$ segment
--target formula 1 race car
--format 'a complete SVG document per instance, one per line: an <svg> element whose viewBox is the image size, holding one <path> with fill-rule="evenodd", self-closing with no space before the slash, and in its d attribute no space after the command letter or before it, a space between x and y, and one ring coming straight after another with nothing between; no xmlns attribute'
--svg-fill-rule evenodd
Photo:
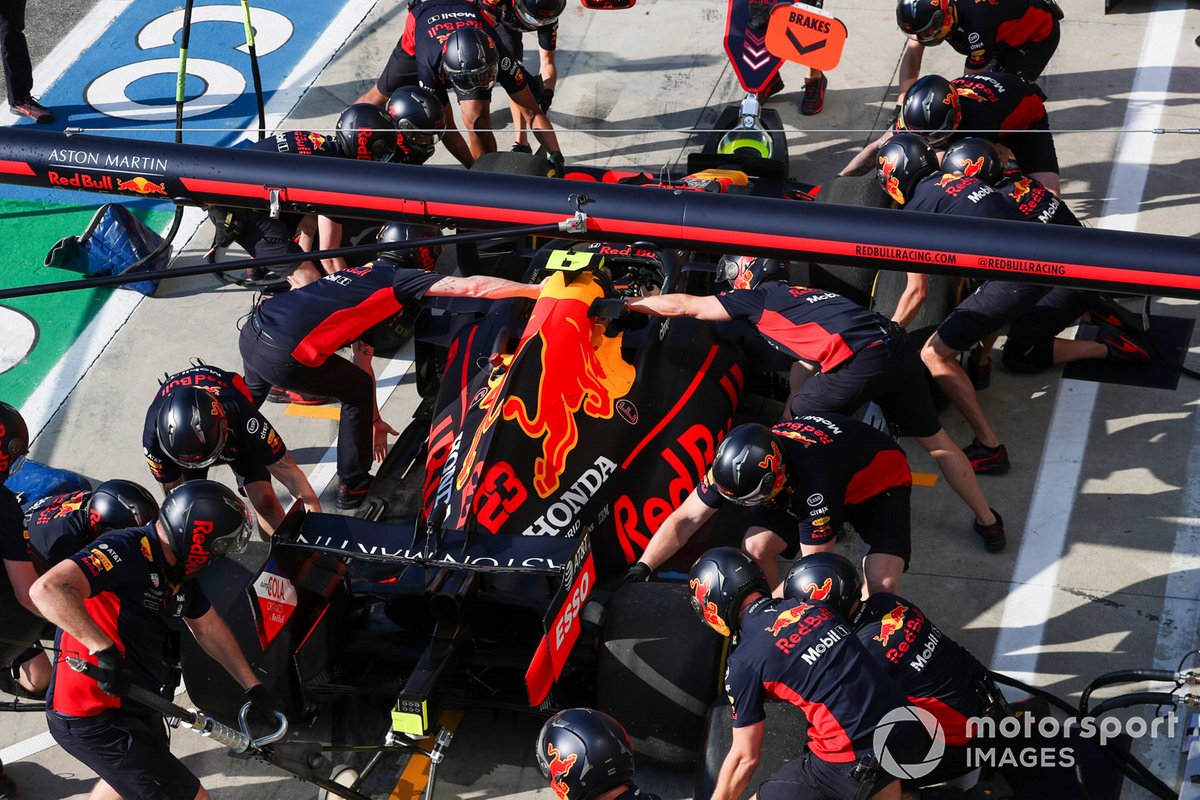
<svg viewBox="0 0 1200 800"><path fill-rule="evenodd" d="M660 522L695 486L744 397L744 353L720 344L707 326L691 322L620 318L621 295L654 283L675 288L683 278L680 254L645 246L552 241L534 254L529 277L548 275L538 299L496 302L486 315L451 313L440 387L396 443L357 518L293 510L275 536L269 554L216 566L204 587L255 666L296 714L306 711L334 717L333 740L346 745L383 744L387 730L415 738L434 734L438 708L481 706L550 710L575 704L597 705L625 722L640 754L674 766L694 760L722 667L723 641L695 620L684 586L678 580L626 586L609 594ZM194 644L184 650L185 679L193 702L219 718L233 717L241 695ZM702 535L676 562L685 565L713 539ZM607 599L603 620L596 605L584 610L599 595Z"/></svg>

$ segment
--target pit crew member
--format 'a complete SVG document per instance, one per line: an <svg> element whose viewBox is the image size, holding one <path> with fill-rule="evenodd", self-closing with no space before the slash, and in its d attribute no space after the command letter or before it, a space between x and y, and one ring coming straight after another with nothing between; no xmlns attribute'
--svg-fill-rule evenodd
<svg viewBox="0 0 1200 800"><path fill-rule="evenodd" d="M993 553L1004 547L1005 536L1002 518L989 506L966 457L941 426L918 355L899 325L837 294L788 284L786 264L776 259L725 256L721 261L724 277L733 290L714 296L671 294L625 300L627 308L659 316L682 316L717 322L741 319L752 324L763 339L796 362L792 369L792 396L788 407L792 416L831 412L849 415L869 400L879 404L889 422L898 424L934 458L947 481L974 514L974 529Z"/></svg>
<svg viewBox="0 0 1200 800"><path fill-rule="evenodd" d="M336 507L347 510L361 505L370 487L372 458L382 460L387 454L387 436L397 434L380 416L375 402L375 382L371 364L374 330L407 307L417 305L424 296L459 296L480 298L537 297L538 287L488 276L446 277L431 271L441 247L426 247L382 252L368 265L346 269L297 290L273 297L260 304L242 328L239 343L247 386L255 406L261 405L271 386L332 397L341 403L337 457L339 484ZM404 241L438 234L433 227L395 224L384 229L385 241ZM336 354L341 347L353 344L353 363Z"/></svg>
<svg viewBox="0 0 1200 800"><path fill-rule="evenodd" d="M896 9L897 25L910 37L900 64L899 88L902 95L919 75L925 48L946 42L965 57L964 72L970 74L985 71L1012 73L1032 82L1041 75L1059 43L1062 12L1055 0L1007 0L1003 3L982 3L965 0L899 0Z"/></svg>
<svg viewBox="0 0 1200 800"><path fill-rule="evenodd" d="M190 479L206 477L209 466L226 462L237 476L238 484L257 512L262 536L269 537L285 516L270 479L275 478L310 511L321 511L317 495L272 424L259 412L243 377L207 364L200 364L165 378L146 412L143 434L143 452L150 471L165 493Z"/></svg>
<svg viewBox="0 0 1200 800"><path fill-rule="evenodd" d="M831 607L849 622L869 657L904 691L908 704L929 711L940 723L948 748L935 771L921 780L925 786L954 778L971 771L968 760L968 718L1006 714L1004 700L984 667L974 656L940 629L912 602L895 594L879 593L863 599L861 582L852 563L836 553L821 553L802 558L790 569L785 584L784 597Z"/></svg>
<svg viewBox="0 0 1200 800"><path fill-rule="evenodd" d="M494 32L481 17L479 8L467 0L425 0L410 12L404 31L375 86L364 93L359 102L382 106L397 87L418 84L432 92L444 106L446 121L452 119L447 88L454 90L470 141L470 145L455 131L448 130L442 138L448 149L464 166L471 166L478 155L497 150L490 115L491 90L498 78L512 98L532 120L535 136L547 149L555 166L561 168L562 156L553 129L530 89L524 68L511 52L497 45Z"/></svg>
<svg viewBox="0 0 1200 800"><path fill-rule="evenodd" d="M710 549L695 562L689 573L692 606L705 624L724 637L733 637L726 670L726 692L733 708L733 741L720 770L712 800L734 800L743 795L759 761L764 732L764 702L771 697L799 707L809 722L807 750L760 785L756 796L764 800L856 800L863 797L900 799L900 783L879 769L872 744L877 726L887 715L906 705L900 690L864 651L845 620L831 608L794 599L771 598L769 586L757 563L733 547ZM885 742L889 752L927 752L928 739L921 724L899 722Z"/></svg>
<svg viewBox="0 0 1200 800"><path fill-rule="evenodd" d="M539 769L550 782L550 788L555 796L572 800L661 800L657 795L641 791L634 782L634 757L628 735L618 721L603 712L585 708L573 708L560 711L545 722L539 734L536 745L536 753Z"/></svg>
<svg viewBox="0 0 1200 800"><path fill-rule="evenodd" d="M442 139L446 128L446 118L443 106L433 94L420 86L413 85L397 88L388 99L386 108L397 129L397 147L394 161L407 164L423 164L435 154L437 142Z"/></svg>
<svg viewBox="0 0 1200 800"><path fill-rule="evenodd" d="M843 523L849 521L869 548L863 564L872 591L894 591L910 557L910 507L911 471L904 453L892 438L867 424L836 414L801 416L769 427L747 423L733 429L718 446L712 466L695 489L662 523L638 561L629 570L624 580L645 580L692 537L726 501L750 508L742 548L756 560L773 587L780 583L776 558L832 550Z"/></svg>
<svg viewBox="0 0 1200 800"><path fill-rule="evenodd" d="M536 32L539 52L539 73L527 77L541 110L546 113L551 106L558 77L556 63L558 21L566 6L566 0L476 0L486 20L495 31L498 46L510 52L518 63L524 64L524 51L523 34ZM515 152L532 153L528 140L528 130L532 128L533 120L520 105L510 98L510 108L515 130L515 140L511 150Z"/></svg>
<svg viewBox="0 0 1200 800"><path fill-rule="evenodd" d="M254 258L264 258L296 254L296 263L267 267L270 271L287 279L289 287L297 288L345 266L344 259L322 259L320 268L302 255L315 247L329 249L341 246L342 225L335 219L321 215L284 212L276 219L261 211L215 206L209 209L209 216L218 230L213 249L235 242ZM335 136L309 131L283 131L246 146L251 150L309 156L313 155L379 161L391 160L396 150L396 126L389 115L375 106L353 104L338 117Z"/></svg>
<svg viewBox="0 0 1200 800"><path fill-rule="evenodd" d="M109 532L52 568L33 585L30 595L45 617L59 627L55 645L65 654L77 656L98 667L99 679L75 672L64 660L58 661L47 697L47 723L52 736L68 752L101 777L93 796L120 796L129 800L152 798L208 798L196 777L170 752L162 717L125 697L131 684L159 693L169 670L161 655L163 640L181 618L206 652L239 683L256 712L271 718L281 705L259 681L224 622L216 615L194 578L218 558L244 551L253 524L244 503L229 489L212 481L196 480L173 489L164 501L158 521L138 527Z"/></svg>

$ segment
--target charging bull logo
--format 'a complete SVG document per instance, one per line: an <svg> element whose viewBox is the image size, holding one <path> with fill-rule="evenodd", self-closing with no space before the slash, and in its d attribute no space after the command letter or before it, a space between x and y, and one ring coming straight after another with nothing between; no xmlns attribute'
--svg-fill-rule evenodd
<svg viewBox="0 0 1200 800"><path fill-rule="evenodd" d="M558 800L569 800L570 787L562 780L570 773L578 758L578 754L571 754L564 759L560 757L560 753L549 741L546 745L546 751L548 758L547 763L551 788Z"/></svg>
<svg viewBox="0 0 1200 800"><path fill-rule="evenodd" d="M898 203L904 204L906 199L900 187L898 178L894 175L897 164L895 160L881 156L879 159L879 169L882 183L886 193Z"/></svg>
<svg viewBox="0 0 1200 800"><path fill-rule="evenodd" d="M965 98L980 102L987 102L985 98L973 89L965 86L955 85L955 94L960 98ZM948 94L944 100L945 104L951 104L953 96Z"/></svg>
<svg viewBox="0 0 1200 800"><path fill-rule="evenodd" d="M966 176L971 177L978 176L983 169L985 158L984 156L980 156L973 160L967 160L962 165L961 173Z"/></svg>
<svg viewBox="0 0 1200 800"><path fill-rule="evenodd" d="M801 589L812 601L823 601L827 600L832 590L832 578L828 576L820 586L814 583L802 584Z"/></svg>
<svg viewBox="0 0 1200 800"><path fill-rule="evenodd" d="M721 618L716 604L708 599L711 590L710 585L698 579L690 579L689 586L692 591L692 600L696 608L698 608L706 624L722 635L729 636L730 631L725 621Z"/></svg>
<svg viewBox="0 0 1200 800"><path fill-rule="evenodd" d="M138 176L129 180L118 182L115 187L119 191L129 191L144 195L167 195L165 183L155 183L142 176Z"/></svg>
<svg viewBox="0 0 1200 800"><path fill-rule="evenodd" d="M943 188L958 181L965 176L958 174L944 173L938 181L938 186Z"/></svg>
<svg viewBox="0 0 1200 800"><path fill-rule="evenodd" d="M873 640L879 642L886 647L892 635L896 633L903 626L905 614L910 609L902 604L897 604L894 609L888 612L880 621L880 631L878 635L872 637Z"/></svg>
<svg viewBox="0 0 1200 800"><path fill-rule="evenodd" d="M632 386L635 369L620 356L621 337L601 336L599 344L593 345L593 324L587 313L592 301L604 294L598 283L588 274L567 285L560 274L554 275L543 290L530 319L526 335L500 374L494 374L478 407L487 411L455 482L460 491L471 475L480 440L499 418L514 422L527 437L541 441L541 455L534 460L533 486L543 500L558 491L568 457L579 442L578 412L597 419L612 419L616 401L626 395ZM534 376L538 381L535 395L527 401L512 376ZM536 357L541 361L535 374L533 365L524 363Z"/></svg>
<svg viewBox="0 0 1200 800"><path fill-rule="evenodd" d="M322 134L314 132L307 133L307 137L312 146L313 150L319 150L323 149L327 140L326 136Z"/></svg>
<svg viewBox="0 0 1200 800"><path fill-rule="evenodd" d="M779 614L772 624L764 629L768 632L777 637L787 628L797 624L801 621L806 613L810 611L813 607L806 603L801 603L794 607L786 609Z"/></svg>
<svg viewBox="0 0 1200 800"><path fill-rule="evenodd" d="M759 467L767 470L775 477L768 498L775 498L782 490L786 482L786 473L782 467L782 455L778 445L772 443L771 450L758 464Z"/></svg>
<svg viewBox="0 0 1200 800"><path fill-rule="evenodd" d="M1025 196L1029 194L1032 190L1032 181L1029 177L1024 177L1019 180L1015 181L1013 190L1009 194L1012 200L1019 204Z"/></svg>

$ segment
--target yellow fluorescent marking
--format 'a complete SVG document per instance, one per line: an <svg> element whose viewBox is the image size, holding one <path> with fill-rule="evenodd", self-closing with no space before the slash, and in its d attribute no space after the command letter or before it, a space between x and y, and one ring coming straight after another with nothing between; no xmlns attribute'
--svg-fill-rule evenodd
<svg viewBox="0 0 1200 800"><path fill-rule="evenodd" d="M331 404L316 406L305 406L292 403L287 406L284 413L288 416L302 417L319 419L336 420L340 419L340 404Z"/></svg>
<svg viewBox="0 0 1200 800"><path fill-rule="evenodd" d="M410 756L409 760L389 797L389 800L419 800L426 787L429 775L429 762L427 758ZM453 733L463 718L463 712L455 710L442 711L439 717L439 725ZM431 749L435 737L430 737L420 743L420 747L427 752Z"/></svg>
<svg viewBox="0 0 1200 800"><path fill-rule="evenodd" d="M938 475L927 473L912 472L912 482L914 486L930 488L936 486L938 479Z"/></svg>

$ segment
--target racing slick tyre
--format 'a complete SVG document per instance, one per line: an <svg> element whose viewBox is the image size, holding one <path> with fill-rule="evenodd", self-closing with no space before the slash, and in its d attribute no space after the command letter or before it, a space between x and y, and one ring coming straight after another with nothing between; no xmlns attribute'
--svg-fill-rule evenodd
<svg viewBox="0 0 1200 800"><path fill-rule="evenodd" d="M520 244L511 240L489 242L464 242L456 245L456 254L463 276L485 274L520 281L525 264L520 255ZM540 152L532 154L509 152L496 152L486 153L477 158L472 169L476 171L503 174L545 177L549 168L549 163L544 153Z"/></svg>
<svg viewBox="0 0 1200 800"><path fill-rule="evenodd" d="M808 725L802 711L787 702L767 702L764 707L766 718L763 741L759 765L748 786L748 793L755 793L760 783L774 774L788 762L800 756L803 752ZM696 768L693 800L709 800L715 788L722 763L732 744L732 707L722 698L713 703L708 713L704 731L704 736Z"/></svg>
<svg viewBox="0 0 1200 800"><path fill-rule="evenodd" d="M810 267L810 286L835 292L865 306L870 304L872 286L875 282L876 270L871 268L836 266L827 266L814 263ZM882 191L872 172L862 176L837 176L823 186L817 197L817 202L877 208L889 208L892 202Z"/></svg>
<svg viewBox="0 0 1200 800"><path fill-rule="evenodd" d="M964 279L935 275L929 275L929 292L921 308L908 327L908 336L914 348L919 350L961 300L966 290ZM891 270L879 270L872 293L871 308L881 314L890 318L894 312L907 284L907 273ZM939 412L947 408L950 402L930 374L928 381L935 406Z"/></svg>
<svg viewBox="0 0 1200 800"><path fill-rule="evenodd" d="M625 584L616 592L606 613L597 674L597 707L619 720L626 727L637 755L668 766L685 767L693 765L702 737L709 706L717 695L722 673L726 640L699 623L689 603L688 592L683 584L654 582Z"/></svg>
<svg viewBox="0 0 1200 800"><path fill-rule="evenodd" d="M28 611L16 598L5 570L0 568L0 669L19 658L24 651L40 640L45 621Z"/></svg>
<svg viewBox="0 0 1200 800"><path fill-rule="evenodd" d="M549 163L543 152L531 154L515 152L491 152L483 154L477 158L472 169L476 171L503 174L545 177L549 168Z"/></svg>

